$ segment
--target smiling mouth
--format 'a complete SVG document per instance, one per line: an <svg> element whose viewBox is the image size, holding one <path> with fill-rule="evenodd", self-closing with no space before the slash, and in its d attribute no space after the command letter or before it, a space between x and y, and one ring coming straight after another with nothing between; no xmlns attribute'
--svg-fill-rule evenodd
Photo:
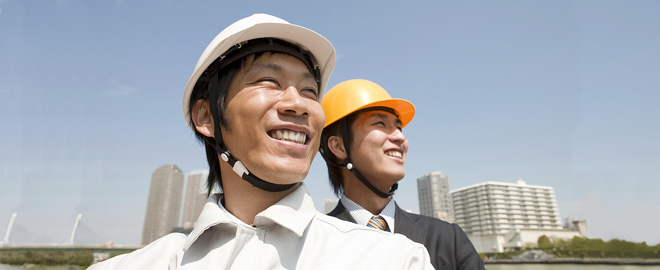
<svg viewBox="0 0 660 270"><path fill-rule="evenodd" d="M386 155L392 157L398 158L401 159L403 155L402 154L401 152L397 151L389 151L385 152Z"/></svg>
<svg viewBox="0 0 660 270"><path fill-rule="evenodd" d="M307 141L307 136L305 133L288 130L274 130L276 131L271 131L269 132L269 136L274 139L279 140L293 142L298 144L302 144L304 145Z"/></svg>

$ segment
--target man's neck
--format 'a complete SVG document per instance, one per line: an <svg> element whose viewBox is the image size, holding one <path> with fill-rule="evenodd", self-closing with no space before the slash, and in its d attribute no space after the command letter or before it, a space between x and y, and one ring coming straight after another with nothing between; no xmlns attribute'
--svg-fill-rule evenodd
<svg viewBox="0 0 660 270"><path fill-rule="evenodd" d="M362 183L353 175L349 172L350 176L345 174L344 189L344 195L353 201L361 206L366 210L370 212L375 215L378 215L382 211L392 198L391 196L387 198L383 198L377 195Z"/></svg>
<svg viewBox="0 0 660 270"><path fill-rule="evenodd" d="M295 186L287 190L279 192L271 192L259 189L241 178L228 167L222 167L221 173L224 195L224 207L233 215L240 220L247 224L254 224L254 220L256 215L273 205L288 195L299 187L299 183Z"/></svg>

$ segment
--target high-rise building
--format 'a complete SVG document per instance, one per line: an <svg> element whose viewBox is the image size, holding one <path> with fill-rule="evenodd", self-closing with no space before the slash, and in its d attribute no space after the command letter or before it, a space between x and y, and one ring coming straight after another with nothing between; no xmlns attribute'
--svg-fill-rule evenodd
<svg viewBox="0 0 660 270"><path fill-rule="evenodd" d="M186 175L185 188L182 205L181 222L180 226L185 230L189 230L195 225L196 221L200 214L207 199L207 187L206 182L209 172L206 170L199 170L197 171L193 171Z"/></svg>
<svg viewBox="0 0 660 270"><path fill-rule="evenodd" d="M178 224L184 178L182 171L175 164L168 164L162 166L153 172L149 195L143 228L142 240L142 244L148 244L162 236L171 232Z"/></svg>
<svg viewBox="0 0 660 270"><path fill-rule="evenodd" d="M435 171L427 174L417 179L420 214L440 219L445 221L452 222L454 221L454 217L452 201L450 194L449 183L448 176L443 174L439 171Z"/></svg>

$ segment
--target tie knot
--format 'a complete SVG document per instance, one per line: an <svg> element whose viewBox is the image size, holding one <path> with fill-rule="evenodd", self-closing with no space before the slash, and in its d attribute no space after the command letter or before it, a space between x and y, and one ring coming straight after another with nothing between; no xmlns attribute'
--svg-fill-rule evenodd
<svg viewBox="0 0 660 270"><path fill-rule="evenodd" d="M388 227L387 223L383 217L379 215L375 216L373 216L369 221L367 225L369 227L375 228L376 229L385 231L389 231L389 227Z"/></svg>

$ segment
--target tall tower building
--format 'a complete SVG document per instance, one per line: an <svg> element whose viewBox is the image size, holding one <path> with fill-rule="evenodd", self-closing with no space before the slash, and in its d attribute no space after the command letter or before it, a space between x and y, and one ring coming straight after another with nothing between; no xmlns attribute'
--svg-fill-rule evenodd
<svg viewBox="0 0 660 270"><path fill-rule="evenodd" d="M437 218L445 221L452 222L454 221L454 217L452 201L450 194L448 176L443 174L439 171L435 171L427 174L417 179L420 214L423 215Z"/></svg>
<svg viewBox="0 0 660 270"><path fill-rule="evenodd" d="M182 206L181 222L180 226L185 230L190 229L195 225L196 221L200 214L207 199L207 189L206 182L209 172L206 170L199 170L197 171L193 171L186 175L185 188Z"/></svg>
<svg viewBox="0 0 660 270"><path fill-rule="evenodd" d="M162 236L166 235L176 227L178 223L184 178L184 174L175 164L168 164L162 166L153 172L149 195L143 228L142 240L142 244L148 244Z"/></svg>
<svg viewBox="0 0 660 270"><path fill-rule="evenodd" d="M563 227L561 222L553 187L528 185L523 180L519 180L515 183L486 182L451 191L453 200L456 222L469 235L486 235L503 234L522 229L545 230L561 230Z"/></svg>

